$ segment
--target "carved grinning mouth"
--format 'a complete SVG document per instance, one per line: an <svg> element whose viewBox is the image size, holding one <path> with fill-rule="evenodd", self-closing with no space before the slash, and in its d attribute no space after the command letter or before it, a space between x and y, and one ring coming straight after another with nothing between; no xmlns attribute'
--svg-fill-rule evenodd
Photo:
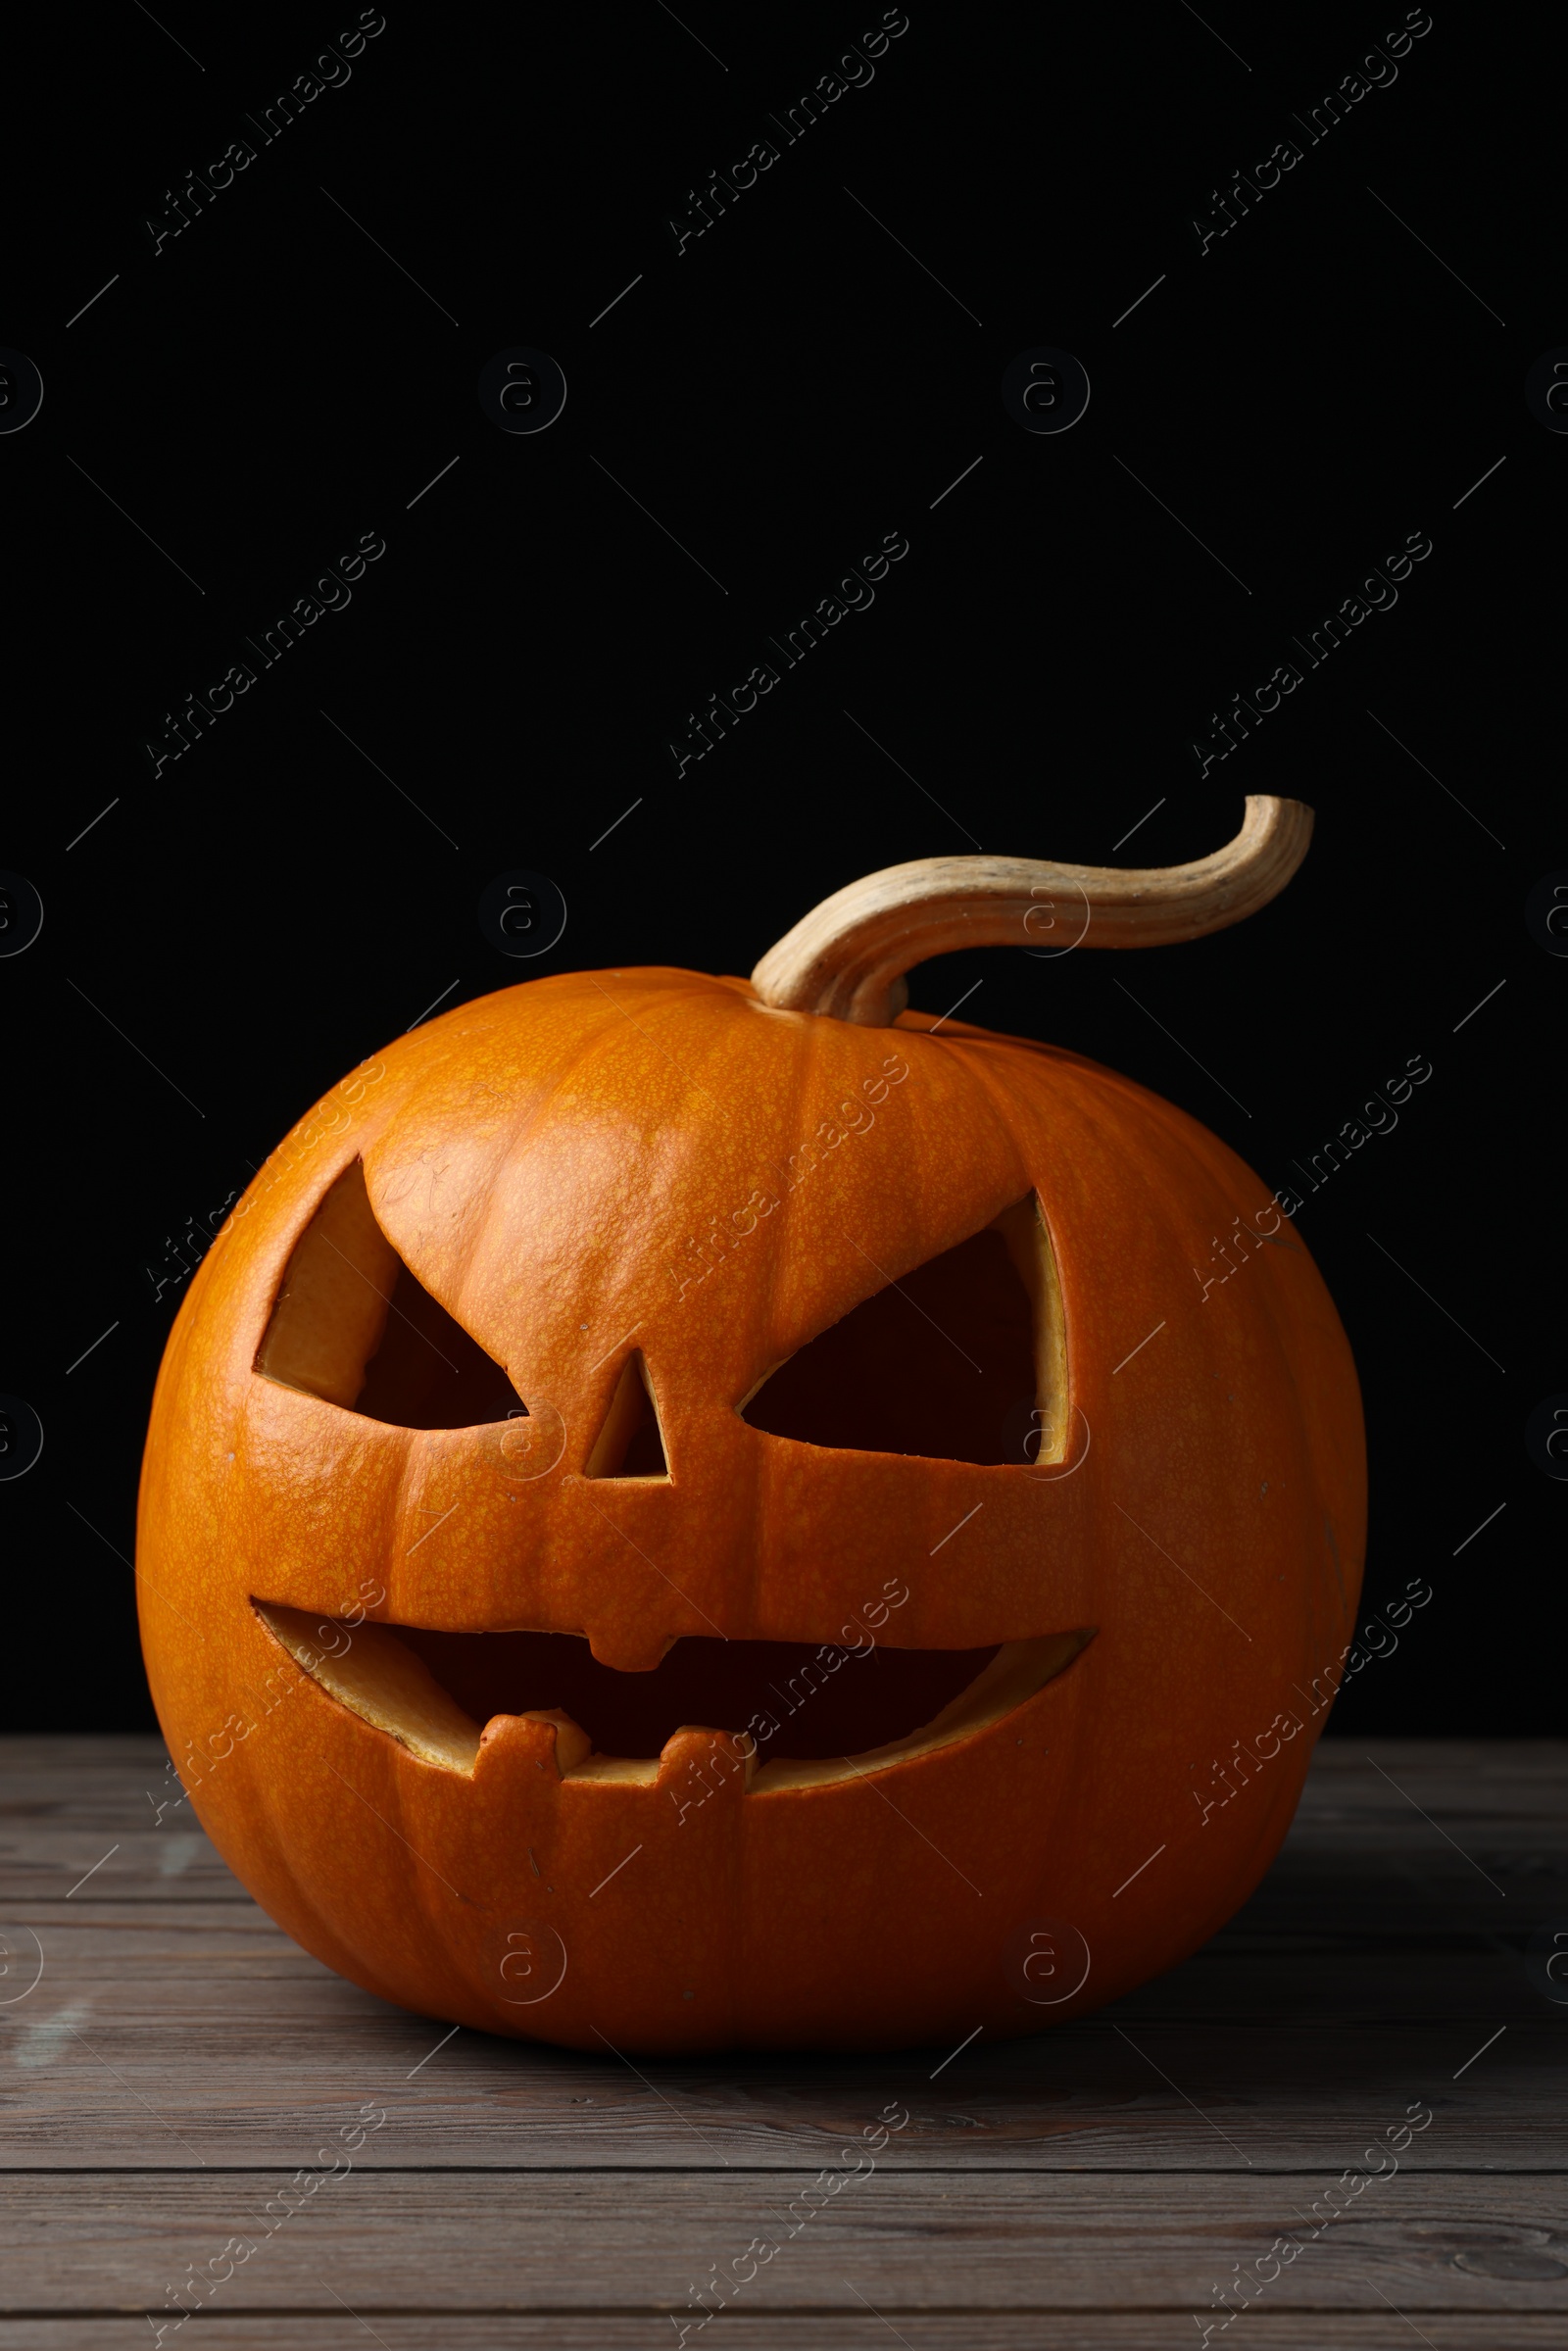
<svg viewBox="0 0 1568 2351"><path fill-rule="evenodd" d="M749 1786L758 1792L855 1778L867 1765L884 1766L967 1739L1019 1706L1068 1666L1093 1638L1093 1628L965 1650L856 1647L697 1638L678 1639L651 1673L622 1673L596 1660L582 1636L522 1631L466 1634L365 1622L353 1628L283 1605L252 1600L266 1629L331 1698L430 1765L471 1777L484 1744L510 1716L542 1718L557 1725L557 1762L564 1779L653 1783L669 1739L695 1728L752 1737L758 1748Z"/></svg>
<svg viewBox="0 0 1568 2351"><path fill-rule="evenodd" d="M966 1739L1027 1701L1085 1648L1093 1627L966 1649L906 1648L868 1635L857 1646L684 1637L649 1672L623 1673L596 1659L584 1636L524 1630L460 1633L361 1621L354 1627L253 1597L262 1624L329 1697L431 1766L471 1777L485 1745L518 1717L553 1724L557 1765L564 1779L654 1783L670 1740L694 1730L754 1742L745 1785L762 1792L840 1780ZM1038 1198L1031 1192L973 1234L864 1299L760 1376L733 1408L763 1443L976 1464L1019 1476L1065 1459L1069 1429L1065 1321L1054 1251ZM359 1159L335 1177L292 1254L254 1362L257 1375L339 1409L408 1430L467 1429L533 1413L502 1365L417 1280L379 1228ZM674 1489L680 1481L679 1431L670 1454L652 1366L636 1351L626 1357L596 1433L584 1432L567 1474Z"/></svg>

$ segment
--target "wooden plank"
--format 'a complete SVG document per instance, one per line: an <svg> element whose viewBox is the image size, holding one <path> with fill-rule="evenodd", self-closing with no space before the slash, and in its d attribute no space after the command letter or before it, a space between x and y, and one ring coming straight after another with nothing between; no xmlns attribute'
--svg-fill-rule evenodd
<svg viewBox="0 0 1568 2351"><path fill-rule="evenodd" d="M1215 2289L1239 2265L1281 2264L1270 2248L1293 2231L1303 2240L1339 2175L1305 2171L1280 2179L1116 2178L866 2174L832 2198L811 2174L641 2175L632 2197L622 2177L377 2173L359 2163L291 2217L283 2215L278 2173L74 2176L68 2197L54 2176L13 2176L7 2184L6 2309L17 2313L161 2309L168 2281L227 2265L234 2274L202 2297L202 2311L325 2311L336 2294L374 2328L381 2312L605 2311L699 2317L694 2289L717 2270L735 2278L737 2306L749 2312L819 2310L841 2316L856 2290L895 2325L923 2310L1154 2310L1185 2314L1176 2333L1216 2313ZM1373 2184L1257 2294L1256 2313L1377 2309L1381 2298L1419 2322L1426 2311L1568 2313L1568 2249L1561 2178L1492 2180L1399 2174Z"/></svg>
<svg viewBox="0 0 1568 2351"><path fill-rule="evenodd" d="M48 2001L17 2012L0 2032L0 2168L308 2163L321 2135L370 2096L389 2106L399 2127L379 2143L377 2164L505 2168L790 2165L820 2161L895 2098L913 2118L886 2152L892 2169L962 2160L967 2168L1239 2170L1350 2161L1372 2107L1425 2095L1444 2125L1411 2147L1410 2166L1535 2170L1567 2159L1568 2061L1558 2022L1513 1972L1504 1997L1430 2021L1397 2017L1406 1963L1384 1967L1382 2014L1361 2022L1147 2021L1128 2004L1033 2041L974 2045L948 2066L934 2051L862 2059L824 2056L623 2062L493 2039L390 2010L330 1977L225 1975L209 1963L173 1972L167 1949L125 1958L137 1935L116 1927L89 1972L47 1979Z"/></svg>
<svg viewBox="0 0 1568 2351"><path fill-rule="evenodd" d="M635 2067L465 2033L387 2008L307 1959L254 1908L182 1809L154 1824L164 1754L155 1739L0 1741L0 1923L32 1924L46 1960L36 1992L0 2013L0 2158L10 2249L0 2351L69 2351L147 2340L168 2285L243 2230L258 2249L200 2314L213 2351L382 2343L607 2351L662 2340L700 2280L760 2234L781 2249L723 2317L731 2350L825 2351L902 2336L913 2351L1131 2351L1185 2338L1235 2263L1255 2261L1417 2096L1432 2106L1434 2125L1247 2313L1253 2334L1284 2351L1377 2351L1410 2342L1409 2311L1436 2351L1528 2351L1562 2338L1568 2291L1560 2018L1528 1985L1520 1952L1529 1928L1568 1909L1568 1745L1394 1742L1321 1747L1291 1839L1250 1904L1195 1959L1107 2013L1032 2041L875 2058L717 2059ZM388 2117L343 2177L264 2241L254 2214L370 2098ZM894 2099L911 2116L865 2176L794 2229L803 2189Z"/></svg>
<svg viewBox="0 0 1568 2351"><path fill-rule="evenodd" d="M912 2351L1172 2351L1190 2325L1190 2312L901 2313L895 2333L876 2313L860 2309L845 2291L846 2309L837 2312L725 2314L724 2351L885 2351L897 2336ZM663 2316L644 2314L440 2315L439 2351L647 2351L678 2341ZM433 2351L430 2316L376 2313L373 2334L353 2314L328 2302L320 2312L283 2316L203 2315L200 2340L206 2351L366 2351L373 2339L387 2351ZM1250 2341L1262 2351L1412 2351L1415 2335L1398 2314L1380 2308L1365 2313L1337 2309L1329 2316L1294 2313L1250 2320ZM82 2318L0 2319L0 2351L148 2351L153 2341L145 2316L101 2312ZM1483 2345L1478 2344L1475 2315L1424 2312L1419 2329L1433 2351L1562 2351L1562 2320L1553 2314L1489 2313ZM719 2336L688 2337L690 2345L718 2346ZM167 2351L195 2338L166 2336Z"/></svg>
<svg viewBox="0 0 1568 2351"><path fill-rule="evenodd" d="M612 2166L815 2160L821 2142L898 2095L918 2117L888 2162L916 2167L961 2150L968 2167L1216 2169L1290 2162L1292 2149L1336 2161L1381 2088L1444 2097L1446 2161L1524 2170L1552 2159L1566 2104L1550 2033L1558 2020L1526 1983L1520 1950L1526 1925L1568 1908L1568 1880L1529 1881L1535 1900L1503 1937L1504 1899L1357 1755L1322 1746L1292 1839L1250 1904L1193 1960L1097 2019L1030 2041L971 2048L931 2082L945 2050L882 2059L714 2060L640 2069L463 2033L408 2082L446 2028L385 2007L314 1963L255 1910L207 1846L171 1870L168 1833L140 1826L155 1739L0 1741L0 1861L26 1829L57 1898L10 1905L5 1917L34 1927L48 1964L33 1999L0 2011L0 2166L308 2161L320 2115L374 2090L398 2096L401 2127L384 2162ZM1526 1857L1568 1836L1568 1808L1547 1801L1568 1785L1568 1747L1558 1741L1460 1746L1386 1740L1376 1751L1425 1809L1444 1804L1462 1835L1464 1807ZM53 1853L69 1831L73 1867L119 1828L128 1898L103 1900L122 1854L65 1901ZM1501 2024L1507 2035L1455 2082L1452 2075ZM1410 1864L1410 1838L1436 1850L1436 1878ZM227 1889L223 1900L190 1898L214 1877Z"/></svg>
<svg viewBox="0 0 1568 2351"><path fill-rule="evenodd" d="M1191 2312L903 2312L893 2334L879 2314L859 2307L847 2288L840 2311L726 2313L721 2335L690 2336L688 2342L732 2351L884 2351L897 2338L911 2351L1170 2351L1191 2326ZM661 2314L557 2312L546 2314L439 2314L439 2351L650 2351L678 2339ZM199 2340L205 2351L364 2351L374 2340L387 2351L433 2351L432 2318L377 2310L372 2332L353 2313L324 2298L321 2310L283 2316L203 2313ZM1258 2351L1411 2351L1416 2338L1408 2322L1381 2305L1368 2312L1258 2314L1250 2320L1250 2340ZM81 2317L0 2320L0 2351L149 2351L148 2319L105 2310ZM1492 2311L1486 2316L1484 2345L1478 2340L1476 2315L1422 2311L1419 2332L1434 2351L1561 2351L1563 2328L1559 2314ZM167 2351L197 2340L188 2333L165 2337Z"/></svg>
<svg viewBox="0 0 1568 2351"><path fill-rule="evenodd" d="M89 1870L95 1896L161 1902L200 1899L246 1903L249 1899L215 1852L170 1769L166 1747L158 1738L126 1735L100 1739L31 1736L0 1739L0 1904L11 1910L20 1899L59 1900Z"/></svg>

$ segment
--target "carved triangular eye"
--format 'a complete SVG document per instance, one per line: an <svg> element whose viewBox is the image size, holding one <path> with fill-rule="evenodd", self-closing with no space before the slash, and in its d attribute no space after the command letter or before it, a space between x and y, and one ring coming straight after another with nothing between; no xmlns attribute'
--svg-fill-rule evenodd
<svg viewBox="0 0 1568 2351"><path fill-rule="evenodd" d="M378 1228L367 1194L363 1166L357 1158L332 1184L295 1249L254 1364L258 1374L388 1424L425 1430L474 1426L527 1413L507 1374L416 1278Z"/></svg>
<svg viewBox="0 0 1568 2351"><path fill-rule="evenodd" d="M656 1404L644 1358L639 1350L629 1358L621 1374L607 1418L585 1465L585 1475L595 1478L669 1478L669 1472Z"/></svg>
<svg viewBox="0 0 1568 2351"><path fill-rule="evenodd" d="M884 1288L811 1341L762 1382L741 1410L753 1428L820 1446L1026 1467L1066 1457L1065 1339L1054 1256L1033 1194L979 1233Z"/></svg>

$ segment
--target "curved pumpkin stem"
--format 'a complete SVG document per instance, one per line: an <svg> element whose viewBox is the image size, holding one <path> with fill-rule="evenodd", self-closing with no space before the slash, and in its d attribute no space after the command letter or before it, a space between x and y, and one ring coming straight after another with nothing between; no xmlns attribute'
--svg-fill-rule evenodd
<svg viewBox="0 0 1568 2351"><path fill-rule="evenodd" d="M1104 868L989 856L921 858L860 878L823 901L761 957L751 977L762 1003L874 1026L890 1024L906 1002L903 974L929 957L974 946L1011 945L1049 954L1072 947L1150 947L1191 940L1236 923L1262 907L1287 885L1307 852L1313 812L1301 803L1273 797L1248 797L1242 830L1223 850L1185 864L1152 869Z"/></svg>

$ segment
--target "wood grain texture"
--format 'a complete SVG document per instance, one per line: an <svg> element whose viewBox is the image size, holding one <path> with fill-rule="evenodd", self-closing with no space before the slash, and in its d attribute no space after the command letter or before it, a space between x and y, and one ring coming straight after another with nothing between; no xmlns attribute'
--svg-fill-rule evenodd
<svg viewBox="0 0 1568 2351"><path fill-rule="evenodd" d="M1311 2204L1339 2172L1264 2180L871 2174L820 2211L802 2213L813 2174L664 2173L639 2178L634 2198L615 2176L409 2174L357 2168L266 2236L266 2210L289 2177L279 2171L75 2176L68 2192L50 2176L14 2176L8 2183L8 2293L16 2306L161 2307L163 2282L238 2239L255 2245L253 2256L209 2297L224 2310L325 2306L323 2280L373 2323L377 2309L686 2311L689 2286L759 2242L778 2250L736 2298L743 2309L844 2308L846 2277L880 2310L1170 2308L1209 2312L1212 2287L1293 2229L1308 2235ZM1568 2237L1559 2178L1388 2180L1305 2249L1258 2305L1335 2310L1374 2303L1373 2279L1400 2309L1485 2312L1500 2305L1568 2314Z"/></svg>
<svg viewBox="0 0 1568 2351"><path fill-rule="evenodd" d="M1514 2351L1563 2339L1568 2298L1566 2012L1531 1988L1523 1947L1544 1920L1568 1920L1568 1744L1321 1745L1292 1836L1252 1901L1201 1953L1111 2010L1034 2040L881 2057L615 2062L459 2033L363 1995L295 1949L228 1877L184 1807L153 1818L168 1783L155 1739L0 1741L0 2225L9 2256L0 2292L0 2351L147 2342L170 2283L246 2229L258 2248L201 2310L209 2347L341 2344L602 2347L673 2341L692 2284L764 2235L781 2249L722 2319L731 2351L887 2343L889 2325L916 2351L1154 2345L1186 2340L1234 2264L1261 2256L1415 2099L1434 2122L1246 2315L1250 2337L1284 2351L1410 2343L1408 2313L1437 2351ZM263 2242L256 2215L369 2101L388 2117L334 2180ZM791 2203L893 2099L911 2118L864 2175L788 2235Z"/></svg>
<svg viewBox="0 0 1568 2351"><path fill-rule="evenodd" d="M153 1951L136 1950L147 1930L106 1921L106 1945L87 1966L49 1946L61 1963L48 2006L11 2021L1 2061L0 2168L160 2168L180 2162L299 2164L368 2097L392 2107L400 2128L379 2137L375 2165L534 2169L779 2167L824 2162L885 2105L898 2098L912 2118L882 2154L882 2168L917 2170L961 2159L965 2169L1243 2171L1343 2161L1374 2109L1392 2119L1419 2093L1444 2120L1407 2151L1407 2168L1533 2167L1558 2158L1568 2074L1560 2028L1530 1992L1512 1950L1489 1955L1437 2019L1396 2017L1413 1958L1379 1964L1385 2019L1325 2016L1309 2023L1148 2017L1126 2001L1102 2018L1031 2042L973 2047L944 2067L945 2050L870 2060L695 2061L632 2066L497 2041L385 2008L314 1968L268 1928L278 1968L233 1963L234 1934L160 1935ZM1265 1958L1281 1984L1311 1991L1317 1961L1289 1974ZM1508 2029L1483 2059L1451 2078L1502 2022Z"/></svg>
<svg viewBox="0 0 1568 2351"><path fill-rule="evenodd" d="M884 2351L899 2338L912 2351L1169 2351L1195 2333L1188 2309L1131 2312L900 2312L896 2327L844 2293L839 2310L725 2314L722 2341L727 2351ZM391 2351L648 2351L676 2339L663 2315L550 2311L545 2314L375 2313L373 2330L351 2311L325 2297L318 2310L267 2315L204 2312L200 2339L207 2351L363 2351L374 2341ZM1401 2315L1380 2305L1374 2310L1296 2311L1252 2318L1252 2345L1266 2351L1408 2351L1417 2338ZM145 2316L99 2310L85 2317L0 2319L0 2351L146 2351L152 2340ZM1478 2335L1476 2314L1422 2311L1419 2331L1434 2351L1562 2351L1560 2314L1490 2311Z"/></svg>

